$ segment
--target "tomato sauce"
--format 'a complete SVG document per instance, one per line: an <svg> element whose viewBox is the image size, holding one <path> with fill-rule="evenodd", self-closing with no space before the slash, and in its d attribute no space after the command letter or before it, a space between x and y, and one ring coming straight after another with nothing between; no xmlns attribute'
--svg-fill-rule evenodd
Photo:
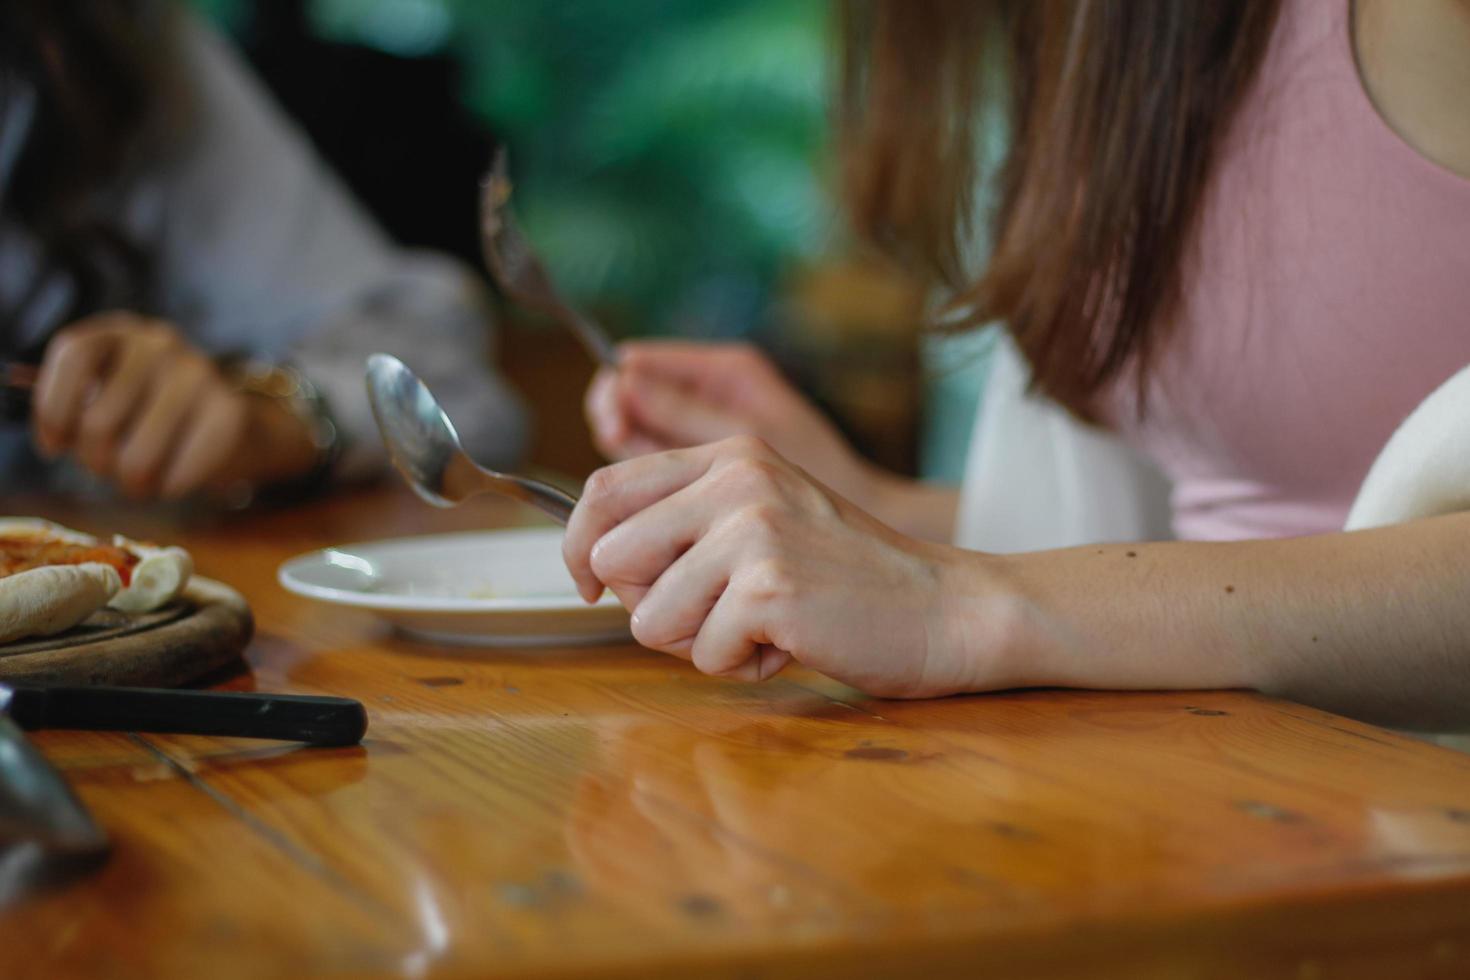
<svg viewBox="0 0 1470 980"><path fill-rule="evenodd" d="M132 572L140 559L125 549L109 545L83 545L36 536L0 536L0 577L50 565L71 565L95 562L110 565L118 572L124 587L129 586Z"/></svg>

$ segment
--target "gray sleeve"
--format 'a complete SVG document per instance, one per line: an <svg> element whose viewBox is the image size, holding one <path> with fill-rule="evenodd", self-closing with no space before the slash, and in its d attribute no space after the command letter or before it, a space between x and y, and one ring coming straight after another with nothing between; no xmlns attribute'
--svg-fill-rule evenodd
<svg viewBox="0 0 1470 980"><path fill-rule="evenodd" d="M184 132L165 160L127 195L126 222L154 254L158 309L207 350L289 360L319 387L338 421L346 442L338 472L349 478L382 466L382 452L363 389L363 363L372 351L396 353L439 395L471 452L490 465L511 466L525 449L527 420L520 400L491 367L492 326L482 290L470 271L444 255L396 248L348 195L225 42L190 16L179 25L191 109Z"/></svg>

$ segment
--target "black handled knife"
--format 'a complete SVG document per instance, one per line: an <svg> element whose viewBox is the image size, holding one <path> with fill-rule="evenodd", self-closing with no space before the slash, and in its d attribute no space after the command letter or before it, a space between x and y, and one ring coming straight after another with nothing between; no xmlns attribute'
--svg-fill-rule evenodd
<svg viewBox="0 0 1470 980"><path fill-rule="evenodd" d="M245 737L298 741L320 746L345 746L360 743L368 723L362 703L344 698L272 694L137 688L0 686L0 909L32 887L53 883L94 867L107 855L109 846L106 835L60 775L24 736L22 729L60 728Z"/></svg>
<svg viewBox="0 0 1470 980"><path fill-rule="evenodd" d="M5 689L0 686L0 707L23 729L65 729L208 735L297 741L319 746L344 746L358 744L367 730L367 715L361 702L345 698L278 694L141 688L16 686L9 689L7 707Z"/></svg>

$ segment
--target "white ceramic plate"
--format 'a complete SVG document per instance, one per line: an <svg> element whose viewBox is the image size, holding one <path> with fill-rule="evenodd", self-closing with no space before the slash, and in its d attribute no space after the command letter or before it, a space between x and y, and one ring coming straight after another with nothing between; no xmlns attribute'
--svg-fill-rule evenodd
<svg viewBox="0 0 1470 980"><path fill-rule="evenodd" d="M370 610L404 632L438 642L495 646L556 645L625 641L629 638L628 614L610 593L590 607L579 598L560 556L562 529L553 527L529 528L411 537L335 547L291 558L280 567L277 579L288 590L320 601Z"/></svg>

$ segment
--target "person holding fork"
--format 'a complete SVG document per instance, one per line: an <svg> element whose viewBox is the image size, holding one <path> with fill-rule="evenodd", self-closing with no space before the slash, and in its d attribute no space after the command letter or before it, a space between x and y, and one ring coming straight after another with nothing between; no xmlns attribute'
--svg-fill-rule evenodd
<svg viewBox="0 0 1470 980"><path fill-rule="evenodd" d="M1004 331L964 487L958 492L918 484L869 466L756 353L742 348L630 343L587 392L588 420L614 464L594 474L566 533L565 559L585 598L611 588L632 611L635 637L715 675L757 681L796 661L876 695L915 698L1038 684L1109 688L1253 688L1381 722L1426 729L1470 726L1470 466L1463 465L1470 422L1470 280L1470 5L1463 0L1247 0L1223 5L1107 0L1083 4L887 0L843 5L844 82L839 110L847 204L857 230L947 290L946 322ZM1148 460L1170 481L1166 541L1132 510L1146 482L1128 458ZM980 174L976 118L994 105L1011 140L1003 160ZM970 264L972 226L983 217L992 249L984 263ZM975 211L979 178L993 182L993 209ZM1415 489L1438 470L1454 478L1438 494ZM1342 530L1371 466L1353 527Z"/></svg>

